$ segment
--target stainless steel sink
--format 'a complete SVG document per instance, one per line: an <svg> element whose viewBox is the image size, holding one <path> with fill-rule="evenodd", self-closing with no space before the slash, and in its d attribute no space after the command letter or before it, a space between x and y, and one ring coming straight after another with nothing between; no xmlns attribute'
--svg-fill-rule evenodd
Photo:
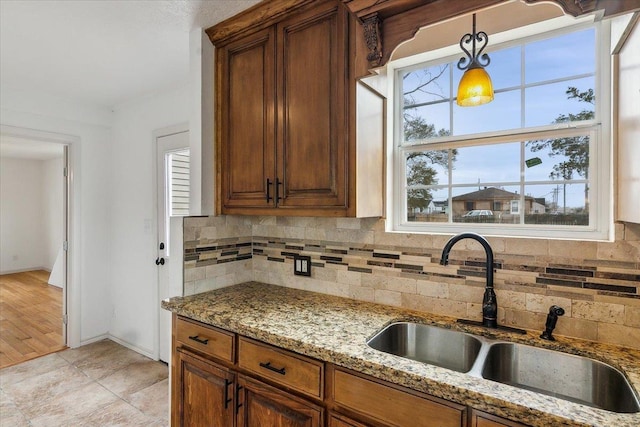
<svg viewBox="0 0 640 427"><path fill-rule="evenodd" d="M402 322L388 325L367 342L369 346L377 350L464 373L469 371L473 365L483 343L473 335L432 326L413 323Z"/></svg>
<svg viewBox="0 0 640 427"><path fill-rule="evenodd" d="M490 380L596 408L619 413L640 413L640 402L624 375L612 366L592 359L526 345L496 340L439 327L407 322L397 322L389 325L380 331L366 343L377 350L425 363L445 368Z"/></svg>
<svg viewBox="0 0 640 427"><path fill-rule="evenodd" d="M593 407L620 413L635 413L640 411L640 404L628 382L622 373L613 367L601 362L587 358L520 344L508 343L496 343L491 345L484 361L481 373L483 378L552 396Z"/></svg>

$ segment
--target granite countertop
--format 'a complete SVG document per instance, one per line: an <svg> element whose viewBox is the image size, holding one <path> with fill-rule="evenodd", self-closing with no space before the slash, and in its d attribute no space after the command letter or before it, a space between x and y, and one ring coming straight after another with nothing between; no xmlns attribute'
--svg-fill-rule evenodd
<svg viewBox="0 0 640 427"><path fill-rule="evenodd" d="M539 339L539 331L521 335L487 330L482 328L455 323L455 319L323 294L254 282L248 283L185 297L177 297L162 301L162 307L180 315L302 354L435 396L530 425L537 426L561 425L635 427L640 426L640 413L620 414L594 408L567 401L385 353L372 349L365 342L384 326L397 321L411 321L469 332L489 338L522 343L582 355L606 362L624 372L636 391L640 390L640 351L621 347L559 337L555 343Z"/></svg>

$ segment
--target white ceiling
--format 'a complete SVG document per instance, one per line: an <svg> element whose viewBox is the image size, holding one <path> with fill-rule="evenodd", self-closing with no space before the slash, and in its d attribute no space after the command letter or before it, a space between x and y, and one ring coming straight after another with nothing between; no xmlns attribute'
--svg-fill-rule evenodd
<svg viewBox="0 0 640 427"><path fill-rule="evenodd" d="M254 4L256 0L0 0L0 87L41 92L96 105L111 107L142 95L185 84L189 73L189 32L196 27L206 28Z"/></svg>

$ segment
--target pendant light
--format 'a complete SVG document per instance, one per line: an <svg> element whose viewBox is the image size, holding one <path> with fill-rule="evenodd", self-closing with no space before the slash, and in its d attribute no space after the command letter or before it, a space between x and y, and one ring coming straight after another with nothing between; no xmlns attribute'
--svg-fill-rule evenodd
<svg viewBox="0 0 640 427"><path fill-rule="evenodd" d="M466 70L461 79L458 87L457 104L464 107L481 105L489 102L494 99L494 93L491 78L484 68L489 65L490 61L488 54L482 53L488 42L488 35L484 32L476 32L476 15L473 13L473 31L464 35L459 42L461 48L467 56L460 59L457 65L460 70ZM464 46L471 43L472 48L471 52ZM476 52L476 42L481 44Z"/></svg>

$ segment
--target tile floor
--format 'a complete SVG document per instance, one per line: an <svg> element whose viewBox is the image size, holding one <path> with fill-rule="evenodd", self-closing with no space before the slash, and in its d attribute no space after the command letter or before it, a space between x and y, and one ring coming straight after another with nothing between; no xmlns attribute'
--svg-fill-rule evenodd
<svg viewBox="0 0 640 427"><path fill-rule="evenodd" d="M49 427L60 426L151 426L156 427L169 425L169 400L168 367L164 364L150 359L109 340L104 340L89 345L52 354L0 370L0 427L43 426Z"/></svg>

